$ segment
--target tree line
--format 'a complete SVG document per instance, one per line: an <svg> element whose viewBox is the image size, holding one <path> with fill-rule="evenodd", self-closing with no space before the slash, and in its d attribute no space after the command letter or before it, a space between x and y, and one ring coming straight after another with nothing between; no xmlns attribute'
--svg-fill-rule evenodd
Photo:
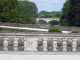
<svg viewBox="0 0 80 60"><path fill-rule="evenodd" d="M36 24L37 11L38 11L36 4L33 2L25 1L11 0L0 0L0 22L11 23L17 23L30 24Z"/></svg>
<svg viewBox="0 0 80 60"><path fill-rule="evenodd" d="M75 26L80 27L80 0L66 0L66 1L63 6L62 11L62 15L60 19L60 25L63 26Z"/></svg>
<svg viewBox="0 0 80 60"><path fill-rule="evenodd" d="M55 12L57 11L48 12L46 11L42 11L38 13L38 17L41 18L60 18L62 14L62 12L60 11Z"/></svg>

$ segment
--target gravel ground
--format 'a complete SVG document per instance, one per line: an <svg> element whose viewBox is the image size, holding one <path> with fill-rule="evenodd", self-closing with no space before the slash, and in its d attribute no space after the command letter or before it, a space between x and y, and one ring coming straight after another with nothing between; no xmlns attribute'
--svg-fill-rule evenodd
<svg viewBox="0 0 80 60"><path fill-rule="evenodd" d="M0 60L80 60L80 55L21 55L9 54L0 54Z"/></svg>
<svg viewBox="0 0 80 60"><path fill-rule="evenodd" d="M8 51L4 52L6 51L0 51L0 60L80 60L80 52L18 52Z"/></svg>

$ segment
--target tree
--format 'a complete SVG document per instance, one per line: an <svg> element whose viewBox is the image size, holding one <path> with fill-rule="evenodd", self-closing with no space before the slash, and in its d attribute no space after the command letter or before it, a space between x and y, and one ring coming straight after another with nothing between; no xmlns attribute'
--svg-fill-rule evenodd
<svg viewBox="0 0 80 60"><path fill-rule="evenodd" d="M47 24L47 22L43 20L42 20L38 23L41 24Z"/></svg>
<svg viewBox="0 0 80 60"><path fill-rule="evenodd" d="M62 16L60 20L60 25L64 26L65 24L63 22L65 19L65 23L68 24L65 26L75 26L80 27L80 17L79 19L80 15L80 12L79 14L80 10L80 0L67 0L64 5L62 10L63 12Z"/></svg>
<svg viewBox="0 0 80 60"><path fill-rule="evenodd" d="M55 20L51 20L53 21L49 21L49 24L54 25L58 25L59 23L59 21Z"/></svg>
<svg viewBox="0 0 80 60"><path fill-rule="evenodd" d="M21 15L23 15L22 20L23 18L23 23L31 24L35 24L36 22L37 12L38 10L36 4L32 2L26 1L19 1L19 4L21 8L21 13L22 11Z"/></svg>
<svg viewBox="0 0 80 60"><path fill-rule="evenodd" d="M6 22L15 23L13 22L17 23L21 23L21 21L19 17L20 13L20 8L18 2L18 0L0 0L0 22Z"/></svg>
<svg viewBox="0 0 80 60"><path fill-rule="evenodd" d="M15 23L21 23L34 24L36 23L36 19L34 18L36 18L38 9L37 8L35 3L27 1L23 1L13 0L0 0L0 22L4 22Z"/></svg>
<svg viewBox="0 0 80 60"><path fill-rule="evenodd" d="M69 10L70 5L68 0L64 3L62 10L63 11L62 15L60 19L60 25L63 26L68 26L69 25L69 21L67 21L67 18Z"/></svg>
<svg viewBox="0 0 80 60"><path fill-rule="evenodd" d="M57 11L48 12L46 11L42 11L38 13L39 16L37 17L44 18L60 18L62 14L62 12L60 11L55 12Z"/></svg>
<svg viewBox="0 0 80 60"><path fill-rule="evenodd" d="M13 22L18 23L18 22L21 23L21 21L19 17L20 12L19 3L18 5L18 0L0 0L0 22L6 22L15 23Z"/></svg>

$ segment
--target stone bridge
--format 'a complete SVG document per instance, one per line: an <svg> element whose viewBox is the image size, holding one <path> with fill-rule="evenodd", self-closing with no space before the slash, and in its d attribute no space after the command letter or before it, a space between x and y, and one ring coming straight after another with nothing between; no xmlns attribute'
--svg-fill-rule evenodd
<svg viewBox="0 0 80 60"><path fill-rule="evenodd" d="M17 33L0 33L0 48L1 46L0 50L4 51L52 51L55 52L55 51L59 52L57 51L62 52L60 51L65 52L69 51L67 52L71 51L69 52L75 52L80 51L80 34L51 34L47 33L41 34L43 33L39 34L41 33L29 33L25 34ZM21 47L21 50L20 49Z"/></svg>

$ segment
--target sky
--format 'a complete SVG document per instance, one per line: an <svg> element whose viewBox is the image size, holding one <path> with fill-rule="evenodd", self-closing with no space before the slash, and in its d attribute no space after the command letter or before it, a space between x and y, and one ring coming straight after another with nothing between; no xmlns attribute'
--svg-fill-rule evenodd
<svg viewBox="0 0 80 60"><path fill-rule="evenodd" d="M61 11L64 3L65 3L66 0L27 0L33 2L37 5L38 11L38 12L43 11L49 11L47 12L56 11Z"/></svg>
<svg viewBox="0 0 80 60"><path fill-rule="evenodd" d="M54 11L61 11L64 3L65 3L66 0L27 0L33 2L37 5L38 11L39 12L44 10L45 11L49 11L47 12Z"/></svg>

